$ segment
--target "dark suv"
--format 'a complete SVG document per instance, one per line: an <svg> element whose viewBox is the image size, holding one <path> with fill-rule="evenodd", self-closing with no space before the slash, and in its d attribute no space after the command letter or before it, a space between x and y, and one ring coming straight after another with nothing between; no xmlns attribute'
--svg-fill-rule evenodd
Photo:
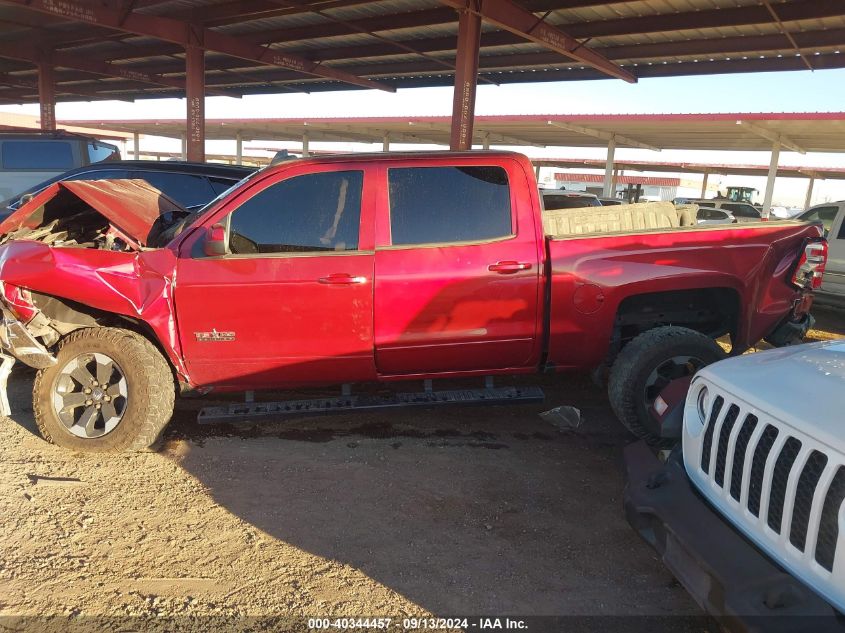
<svg viewBox="0 0 845 633"><path fill-rule="evenodd" d="M203 206L236 183L254 172L255 168L218 164L196 163L180 161L140 161L113 161L85 166L70 170L32 187L26 191L3 203L4 209L0 210L0 219L4 218L19 207L22 201L55 182L68 180L142 179L164 193L187 209L197 208Z"/></svg>

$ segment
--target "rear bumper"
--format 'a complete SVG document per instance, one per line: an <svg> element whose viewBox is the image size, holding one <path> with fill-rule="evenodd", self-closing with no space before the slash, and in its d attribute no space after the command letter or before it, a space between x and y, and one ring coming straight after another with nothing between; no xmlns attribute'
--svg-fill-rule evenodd
<svg viewBox="0 0 845 633"><path fill-rule="evenodd" d="M783 322L764 339L775 347L780 347L802 343L804 338L815 322L815 319L808 313L803 315L795 320L787 320Z"/></svg>
<svg viewBox="0 0 845 633"><path fill-rule="evenodd" d="M663 562L707 613L718 618L723 627L733 632L845 633L845 620L826 602L802 583L784 571L725 522L692 488L677 450L664 465L660 463L644 443L640 442L626 447L625 458L628 479L624 499L626 515L630 524L657 552Z"/></svg>

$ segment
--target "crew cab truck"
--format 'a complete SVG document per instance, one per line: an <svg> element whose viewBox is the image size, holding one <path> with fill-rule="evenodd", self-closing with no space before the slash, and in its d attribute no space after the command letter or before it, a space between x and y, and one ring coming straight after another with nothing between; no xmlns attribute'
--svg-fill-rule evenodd
<svg viewBox="0 0 845 633"><path fill-rule="evenodd" d="M683 407L683 441L662 465L648 447L638 442L626 448L628 479L625 495L626 513L633 527L658 551L664 562L705 610L721 619L730 631L845 632L845 491L845 434L842 428L845 378L845 341L840 340L781 348L724 360L702 369L693 379Z"/></svg>
<svg viewBox="0 0 845 633"><path fill-rule="evenodd" d="M650 405L664 384L724 355L714 339L730 333L733 353L740 353L764 337L783 344L801 338L810 325L811 278L805 274L810 246L824 244L818 226L787 223L626 230L610 234L544 235L542 205L528 158L507 152L433 153L332 156L287 162L255 173L196 213L189 214L148 184L134 180L54 183L0 224L0 278L4 320L0 332L8 369L13 357L38 369L33 396L36 421L45 438L75 450L114 451L151 447L172 414L175 392L225 392L367 382L589 370L607 374L612 406L629 429L656 442L644 424Z"/></svg>

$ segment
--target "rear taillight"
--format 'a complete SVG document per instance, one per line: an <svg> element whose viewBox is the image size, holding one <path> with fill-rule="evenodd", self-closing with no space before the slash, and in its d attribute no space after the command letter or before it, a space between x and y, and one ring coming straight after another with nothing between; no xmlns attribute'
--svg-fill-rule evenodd
<svg viewBox="0 0 845 633"><path fill-rule="evenodd" d="M801 288L805 288L818 289L822 283L822 279L826 264L828 252L828 243L825 241L814 241L806 244L792 279L792 283Z"/></svg>
<svg viewBox="0 0 845 633"><path fill-rule="evenodd" d="M2 283L0 286L0 291L4 303L11 313L18 319L24 323L27 323L35 317L38 312L32 301L31 295L29 290L7 283Z"/></svg>

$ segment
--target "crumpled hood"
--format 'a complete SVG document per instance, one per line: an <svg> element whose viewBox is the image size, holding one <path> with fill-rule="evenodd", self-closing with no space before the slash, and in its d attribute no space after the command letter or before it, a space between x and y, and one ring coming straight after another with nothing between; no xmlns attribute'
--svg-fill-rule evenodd
<svg viewBox="0 0 845 633"><path fill-rule="evenodd" d="M739 397L760 410L829 445L845 450L845 368L845 339L786 347L727 359L704 368L697 375L714 383L728 393Z"/></svg>
<svg viewBox="0 0 845 633"><path fill-rule="evenodd" d="M3 221L0 225L0 234L8 233L22 227L37 228L42 220L43 206L58 195L63 189L69 191L105 217L116 229L142 246L146 246L153 225L160 215L170 212L186 212L185 208L142 179L108 179L92 181L81 180L56 182L40 192Z"/></svg>

